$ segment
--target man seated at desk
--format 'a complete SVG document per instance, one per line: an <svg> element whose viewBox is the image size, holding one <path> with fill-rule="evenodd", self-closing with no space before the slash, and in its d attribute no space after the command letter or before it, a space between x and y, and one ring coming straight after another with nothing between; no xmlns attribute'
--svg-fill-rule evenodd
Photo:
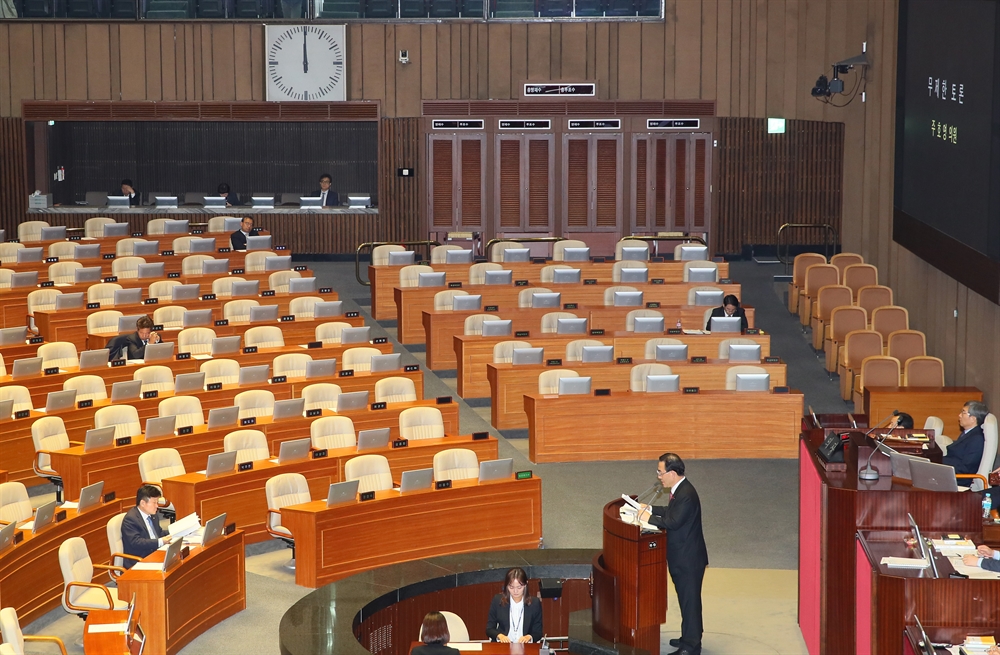
<svg viewBox="0 0 1000 655"><path fill-rule="evenodd" d="M136 332L126 335L119 335L115 337L108 343L109 353L109 361L123 358L130 359L144 359L146 343L160 343L161 339L158 333L152 331L154 324L152 319L147 315L139 318L136 322Z"/></svg>
<svg viewBox="0 0 1000 655"><path fill-rule="evenodd" d="M128 511L122 521L121 530L124 554L144 558L154 552L161 546L171 541L167 531L162 530L159 523L158 502L161 496L160 490L152 485L143 485L138 490L136 496L136 506ZM129 569L134 565L135 561L128 558L123 558L124 568Z"/></svg>
<svg viewBox="0 0 1000 655"><path fill-rule="evenodd" d="M974 474L978 472L983 453L985 441L984 433L981 426L989 411L984 403L976 401L968 401L964 406L958 417L963 433L947 447L942 463L953 467L956 474ZM970 478L959 478L958 485L967 487L972 483Z"/></svg>
<svg viewBox="0 0 1000 655"><path fill-rule="evenodd" d="M317 197L321 198L321 207L334 207L339 205L339 197L337 192L331 190L332 184L332 176L328 173L323 173L319 179L319 183L320 189L312 192L310 197Z"/></svg>
<svg viewBox="0 0 1000 655"><path fill-rule="evenodd" d="M243 251L247 250L247 236L257 236L258 230L253 227L254 223L254 218L247 216L241 220L240 228L232 233L230 238L233 251Z"/></svg>
<svg viewBox="0 0 1000 655"><path fill-rule="evenodd" d="M913 429L914 423L912 416L906 413L900 413L894 416L887 427L889 430L898 428L903 429Z"/></svg>
<svg viewBox="0 0 1000 655"><path fill-rule="evenodd" d="M738 298L734 294L729 294L724 297L722 306L714 308L707 322L705 329L707 331L711 331L711 319L715 317L737 317L741 318L741 332L745 332L749 326L745 310L740 305Z"/></svg>
<svg viewBox="0 0 1000 655"><path fill-rule="evenodd" d="M225 203L227 207L241 206L241 202L238 193L232 192L228 183L223 182L218 185L217 192L219 196L226 199Z"/></svg>

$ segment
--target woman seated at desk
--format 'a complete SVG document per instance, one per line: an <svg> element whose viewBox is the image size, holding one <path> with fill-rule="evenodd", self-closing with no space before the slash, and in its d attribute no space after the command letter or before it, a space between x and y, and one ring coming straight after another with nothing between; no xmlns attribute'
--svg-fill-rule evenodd
<svg viewBox="0 0 1000 655"><path fill-rule="evenodd" d="M409 655L460 655L460 650L446 646L450 639L450 635L445 616L439 612L429 612L425 617L421 626L420 639L424 645L414 647Z"/></svg>
<svg viewBox="0 0 1000 655"><path fill-rule="evenodd" d="M542 608L539 600L527 594L527 576L525 571L518 566L507 571L501 593L495 595L491 602L486 629L487 636L493 641L504 643L524 643L540 641L543 635Z"/></svg>
<svg viewBox="0 0 1000 655"><path fill-rule="evenodd" d="M705 328L706 331L711 331L711 319L715 317L738 317L742 319L741 324L741 332L745 332L749 326L745 310L740 305L739 299L734 294L728 294L723 299L723 305L713 309Z"/></svg>

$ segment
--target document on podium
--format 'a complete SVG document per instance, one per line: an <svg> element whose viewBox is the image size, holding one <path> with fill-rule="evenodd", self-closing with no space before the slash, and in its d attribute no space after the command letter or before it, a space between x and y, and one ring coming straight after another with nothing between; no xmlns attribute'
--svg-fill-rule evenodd
<svg viewBox="0 0 1000 655"><path fill-rule="evenodd" d="M926 558L917 558L895 557L886 556L881 559L880 563L891 568L927 568L929 564Z"/></svg>
<svg viewBox="0 0 1000 655"><path fill-rule="evenodd" d="M637 518L640 511L640 505L633 499L625 494L622 494L622 498L626 501L627 505L622 506L619 511L620 519L624 522L631 524L637 524L645 531L658 532L659 528L643 520Z"/></svg>

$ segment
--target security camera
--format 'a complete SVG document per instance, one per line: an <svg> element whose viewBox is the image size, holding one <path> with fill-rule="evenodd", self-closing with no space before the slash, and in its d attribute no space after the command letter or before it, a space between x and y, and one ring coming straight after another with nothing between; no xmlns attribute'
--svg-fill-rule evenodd
<svg viewBox="0 0 1000 655"><path fill-rule="evenodd" d="M815 97L829 97L831 93L830 85L828 79L825 75L821 75L818 79L815 85L811 91L811 95Z"/></svg>
<svg viewBox="0 0 1000 655"><path fill-rule="evenodd" d="M408 52L407 50L400 50L398 59L400 63L405 65L409 63Z"/></svg>

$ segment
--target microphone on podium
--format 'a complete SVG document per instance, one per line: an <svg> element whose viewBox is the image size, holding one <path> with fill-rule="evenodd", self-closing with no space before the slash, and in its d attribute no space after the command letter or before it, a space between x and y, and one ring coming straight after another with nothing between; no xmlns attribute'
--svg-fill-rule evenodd
<svg viewBox="0 0 1000 655"><path fill-rule="evenodd" d="M877 481L880 476L879 472L871 466L871 461L874 454L878 449L878 445L884 442L888 435L883 435L882 440L877 440L876 447L872 449L865 468L858 472L858 478L865 481ZM899 410L893 410L892 414L881 421L866 432L864 437L866 438L885 421L899 416Z"/></svg>

